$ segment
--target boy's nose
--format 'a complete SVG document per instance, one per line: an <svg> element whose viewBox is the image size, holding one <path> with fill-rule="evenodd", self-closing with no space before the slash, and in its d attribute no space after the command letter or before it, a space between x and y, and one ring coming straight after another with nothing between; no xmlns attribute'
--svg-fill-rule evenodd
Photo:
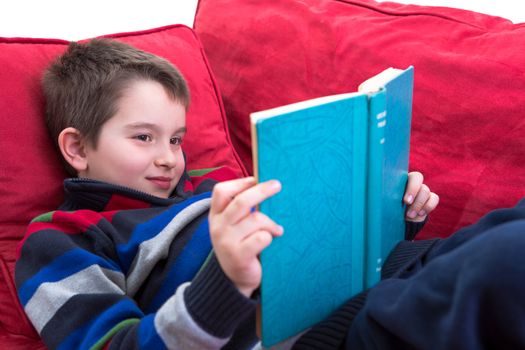
<svg viewBox="0 0 525 350"><path fill-rule="evenodd" d="M166 148L163 148L159 153L155 159L154 163L156 166L163 167L171 168L175 167L176 163L176 157L174 153L171 149L170 147Z"/></svg>

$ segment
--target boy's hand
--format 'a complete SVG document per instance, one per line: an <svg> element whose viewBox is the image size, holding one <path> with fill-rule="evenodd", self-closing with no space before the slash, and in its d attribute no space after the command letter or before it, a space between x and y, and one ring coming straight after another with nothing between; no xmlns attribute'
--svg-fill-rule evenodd
<svg viewBox="0 0 525 350"><path fill-rule="evenodd" d="M423 175L419 172L409 172L408 177L407 186L404 197L404 201L408 206L406 213L406 221L419 222L424 221L427 215L436 208L439 202L439 196L436 194L430 191L429 187L423 183Z"/></svg>
<svg viewBox="0 0 525 350"><path fill-rule="evenodd" d="M249 297L260 284L262 271L258 256L262 250L270 244L274 236L280 236L283 232L282 228L265 215L252 209L261 202L280 191L281 187L280 182L273 180L258 184L253 177L218 183L213 189L209 219L211 240L218 260L224 272L237 287L242 294Z"/></svg>

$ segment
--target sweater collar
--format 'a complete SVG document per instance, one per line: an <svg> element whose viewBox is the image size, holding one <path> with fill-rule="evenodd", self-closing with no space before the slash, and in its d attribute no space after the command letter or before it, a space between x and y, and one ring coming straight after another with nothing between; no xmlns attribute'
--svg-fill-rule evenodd
<svg viewBox="0 0 525 350"><path fill-rule="evenodd" d="M186 173L181 179L174 190L170 198L163 198L154 196L144 192L127 187L85 178L69 178L64 181L64 190L65 198L64 203L60 206L59 210L76 210L85 209L97 211L136 209L157 206L167 206L181 201L189 197L193 194L184 187L189 178Z"/></svg>

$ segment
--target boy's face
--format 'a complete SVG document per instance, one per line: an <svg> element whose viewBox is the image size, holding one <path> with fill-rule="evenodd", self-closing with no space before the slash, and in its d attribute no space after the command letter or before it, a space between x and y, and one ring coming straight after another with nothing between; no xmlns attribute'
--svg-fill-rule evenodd
<svg viewBox="0 0 525 350"><path fill-rule="evenodd" d="M182 175L185 167L181 143L186 131L184 106L170 98L160 83L151 81L137 81L127 88L118 102L118 112L102 126L96 147L86 145L85 155L87 163L86 170L79 171L78 176L103 181L128 187L160 197L167 198L172 192Z"/></svg>

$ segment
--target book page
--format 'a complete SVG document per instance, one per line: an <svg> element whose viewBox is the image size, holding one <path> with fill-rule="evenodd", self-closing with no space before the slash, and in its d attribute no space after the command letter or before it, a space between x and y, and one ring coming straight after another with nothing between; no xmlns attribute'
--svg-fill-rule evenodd
<svg viewBox="0 0 525 350"><path fill-rule="evenodd" d="M390 67L378 74L368 79L359 85L358 90L360 92L366 92L370 93L379 91L386 83L396 77L403 72L403 70Z"/></svg>

